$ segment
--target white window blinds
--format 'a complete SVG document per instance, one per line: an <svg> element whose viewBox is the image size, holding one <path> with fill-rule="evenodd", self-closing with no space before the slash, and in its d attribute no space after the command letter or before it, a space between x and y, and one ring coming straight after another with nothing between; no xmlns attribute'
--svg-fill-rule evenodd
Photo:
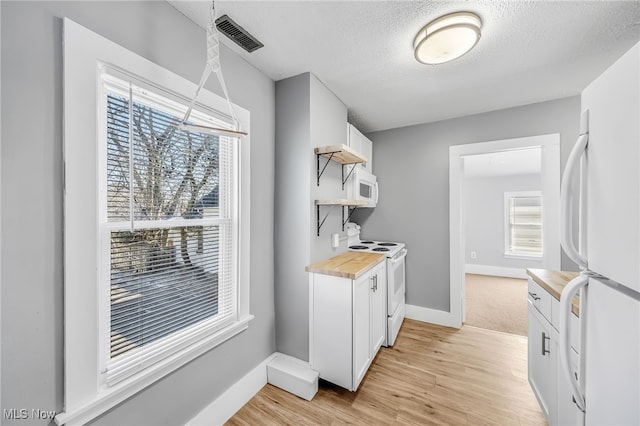
<svg viewBox="0 0 640 426"><path fill-rule="evenodd" d="M170 355L207 333L225 326L236 319L235 278L233 258L234 247L235 155L233 142L228 138L179 130L178 125L186 107L161 94L109 75L103 79L104 129L106 133L102 173L101 208L101 279L106 299L104 303L102 355L106 383L112 384ZM208 122L215 121L214 117L203 117Z"/></svg>
<svg viewBox="0 0 640 426"><path fill-rule="evenodd" d="M521 195L506 193L505 198L507 209L507 225L506 252L509 254L515 254L539 256L542 255L542 204L540 195L526 194Z"/></svg>

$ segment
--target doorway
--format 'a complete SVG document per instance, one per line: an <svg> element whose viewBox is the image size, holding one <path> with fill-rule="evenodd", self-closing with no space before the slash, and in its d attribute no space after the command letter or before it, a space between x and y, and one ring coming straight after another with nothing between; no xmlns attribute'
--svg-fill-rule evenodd
<svg viewBox="0 0 640 426"><path fill-rule="evenodd" d="M560 157L559 142L559 134L537 136L454 146L450 146L450 301L450 324L460 327L465 319L465 295L466 255L471 254L466 245L465 219L468 212L464 212L465 181L465 158L484 154L499 153L531 149L538 149L540 153L540 191L541 201L544 208L542 212L542 249L544 254L540 263L540 268L551 269L560 269L559 218Z"/></svg>
<svg viewBox="0 0 640 426"><path fill-rule="evenodd" d="M527 293L526 268L542 268L544 253L542 249L541 148L536 147L463 156L462 202L465 242L465 271L463 320L465 324L491 330L520 335L527 335Z"/></svg>

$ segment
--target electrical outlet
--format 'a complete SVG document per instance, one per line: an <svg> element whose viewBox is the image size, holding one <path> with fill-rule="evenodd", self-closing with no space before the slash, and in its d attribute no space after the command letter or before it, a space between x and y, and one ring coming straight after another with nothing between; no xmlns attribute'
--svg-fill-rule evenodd
<svg viewBox="0 0 640 426"><path fill-rule="evenodd" d="M337 248L339 245L339 235L338 233L335 233L331 234L331 244L332 248Z"/></svg>
<svg viewBox="0 0 640 426"><path fill-rule="evenodd" d="M471 259L476 259L477 257L477 252L475 251L471 251L470 255Z"/></svg>

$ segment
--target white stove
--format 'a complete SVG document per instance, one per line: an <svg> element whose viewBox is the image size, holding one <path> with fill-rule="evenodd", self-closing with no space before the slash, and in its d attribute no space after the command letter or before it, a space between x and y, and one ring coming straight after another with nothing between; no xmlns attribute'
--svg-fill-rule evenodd
<svg viewBox="0 0 640 426"><path fill-rule="evenodd" d="M405 279L405 258L407 254L407 250L404 243L378 241L374 240L360 240L360 226L354 223L347 223L346 226L348 247L350 251L358 251L372 253L383 253L386 257L387 295L387 331L384 346L392 346L396 338L405 315L405 294L406 290Z"/></svg>
<svg viewBox="0 0 640 426"><path fill-rule="evenodd" d="M384 242L369 240L363 240L349 245L349 251L358 251L374 253L380 253L384 254L388 257L393 257L403 249L405 245L404 243L388 242Z"/></svg>
<svg viewBox="0 0 640 426"><path fill-rule="evenodd" d="M373 253L380 253L385 254L388 258L393 257L401 251L405 247L405 243L389 242L370 240L361 240L360 235L360 231L361 227L355 223L348 222L345 227L347 234L347 239L348 249L351 251L359 251Z"/></svg>

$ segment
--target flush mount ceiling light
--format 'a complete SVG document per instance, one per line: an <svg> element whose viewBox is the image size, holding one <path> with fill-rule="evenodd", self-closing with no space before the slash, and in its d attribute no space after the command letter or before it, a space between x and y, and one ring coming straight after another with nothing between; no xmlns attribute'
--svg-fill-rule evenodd
<svg viewBox="0 0 640 426"><path fill-rule="evenodd" d="M463 55L472 49L480 39L482 22L476 14L469 12L456 12L433 20L419 31L414 40L415 59L424 64L441 64L455 59Z"/></svg>

